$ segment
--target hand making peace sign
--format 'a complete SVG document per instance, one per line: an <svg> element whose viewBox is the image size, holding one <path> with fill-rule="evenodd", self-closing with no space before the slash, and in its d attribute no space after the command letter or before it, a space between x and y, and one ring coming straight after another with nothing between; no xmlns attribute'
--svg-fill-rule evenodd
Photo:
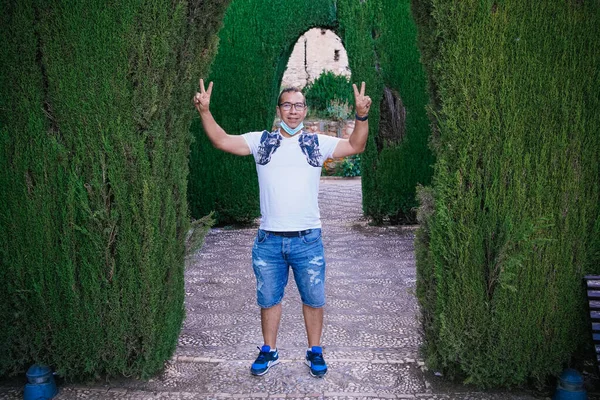
<svg viewBox="0 0 600 400"><path fill-rule="evenodd" d="M201 77L199 84L200 92L197 92L193 98L193 102L198 112L207 111L209 110L210 101L210 97L212 92L213 82L210 82L207 90L205 90L204 83L203 79Z"/></svg>
<svg viewBox="0 0 600 400"><path fill-rule="evenodd" d="M355 83L353 86L355 101L355 110L358 117L364 117L368 115L369 111L372 101L370 97L365 95L365 82L363 81L361 85L360 93Z"/></svg>

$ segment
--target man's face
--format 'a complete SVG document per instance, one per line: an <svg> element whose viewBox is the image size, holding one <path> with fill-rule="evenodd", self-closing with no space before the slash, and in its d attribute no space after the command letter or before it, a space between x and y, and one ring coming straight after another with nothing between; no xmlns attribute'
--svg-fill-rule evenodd
<svg viewBox="0 0 600 400"><path fill-rule="evenodd" d="M284 103L289 103L293 105L298 103L305 104L305 100L303 94L299 92L285 92L281 97L280 105L277 106L277 111L278 115L290 128L294 129L303 121L306 116L307 112L307 107L305 106L303 110L297 110L295 106L293 106L286 111L281 105Z"/></svg>

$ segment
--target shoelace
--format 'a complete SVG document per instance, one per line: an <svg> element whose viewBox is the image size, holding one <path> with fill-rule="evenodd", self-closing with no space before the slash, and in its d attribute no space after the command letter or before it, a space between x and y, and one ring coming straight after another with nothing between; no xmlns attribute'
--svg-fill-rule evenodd
<svg viewBox="0 0 600 400"><path fill-rule="evenodd" d="M318 365L323 365L325 364L324 359L321 353L312 353L312 363Z"/></svg>
<svg viewBox="0 0 600 400"><path fill-rule="evenodd" d="M260 347L257 346L257 350L258 348L260 352L255 362L255 363L259 364L268 362L267 361L266 359L266 355L267 353L262 351Z"/></svg>

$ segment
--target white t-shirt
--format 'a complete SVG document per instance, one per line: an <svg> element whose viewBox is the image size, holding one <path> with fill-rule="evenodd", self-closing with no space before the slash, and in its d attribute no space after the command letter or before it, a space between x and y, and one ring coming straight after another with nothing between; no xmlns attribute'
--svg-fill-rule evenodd
<svg viewBox="0 0 600 400"><path fill-rule="evenodd" d="M277 131L271 132L251 132L242 135L246 141L255 159L259 183L260 195L261 221L260 229L274 231L297 231L321 227L320 215L318 205L318 193L321 168L325 160L331 157L340 139L324 135L311 133L303 131L290 138L285 138Z"/></svg>

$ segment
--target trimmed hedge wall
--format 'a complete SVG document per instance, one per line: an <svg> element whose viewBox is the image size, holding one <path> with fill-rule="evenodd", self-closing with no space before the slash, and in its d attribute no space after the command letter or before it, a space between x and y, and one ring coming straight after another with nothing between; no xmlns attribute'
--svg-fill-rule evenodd
<svg viewBox="0 0 600 400"><path fill-rule="evenodd" d="M363 157L363 206L365 213L380 222L389 217L393 222L413 220L416 183L428 184L431 179L433 159L427 145L429 129L425 107L427 103L426 81L422 67L419 63L416 42L416 29L410 13L410 1L384 0L362 2L343 0L335 2L328 0L289 2L282 0L274 0L258 4L249 0L238 0L228 9L220 36L220 46L209 79L215 82L211 107L216 120L229 134L238 134L253 130L270 129L275 115L276 99L289 56L299 36L312 27L332 28L342 39L348 54L354 82L366 81L367 93L375 100L371 108L369 141ZM202 216L215 209L220 223L248 222L259 216L258 193L254 162L251 157L239 158L214 150L202 131L200 121L196 120L192 128L196 141L193 145L190 164L190 203L193 216ZM404 138L377 139L380 125L379 109L385 86L399 94L406 109L406 128Z"/></svg>
<svg viewBox="0 0 600 400"><path fill-rule="evenodd" d="M600 6L599 2L550 0L544 2L452 0L413 1L413 7L420 29L420 43L429 76L436 133L433 144L437 158L432 188L421 190L420 228L417 237L418 294L423 317L426 356L429 367L483 387L521 385L531 379L540 382L569 363L571 355L589 340L582 276L600 272L600 97Z"/></svg>
<svg viewBox="0 0 600 400"><path fill-rule="evenodd" d="M393 223L406 222L411 223L415 221L414 210L417 205L415 190L417 184L430 184L434 160L428 145L430 130L425 108L428 101L425 76L419 57L416 41L416 27L411 14L409 1L385 0L362 2L346 0L338 2L339 34L344 40L354 81L365 80L368 93L373 99L369 120L369 139L366 151L361 157L362 171L363 211L378 223L388 219ZM390 126L394 117L387 108L389 101L384 95L385 89L396 94L401 102L400 111L404 113L403 132L397 127Z"/></svg>
<svg viewBox="0 0 600 400"><path fill-rule="evenodd" d="M43 362L55 368L63 376L72 378L122 374L146 377L160 369L174 350L184 314L183 299L184 242L190 224L186 196L190 137L188 130L194 111L190 100L200 75L204 75L216 49L216 34L228 1L149 1L87 2L51 0L45 1L1 1L0 30L4 45L0 46L0 282L0 297L5 301L0 311L0 375L22 372L31 362Z"/></svg>

